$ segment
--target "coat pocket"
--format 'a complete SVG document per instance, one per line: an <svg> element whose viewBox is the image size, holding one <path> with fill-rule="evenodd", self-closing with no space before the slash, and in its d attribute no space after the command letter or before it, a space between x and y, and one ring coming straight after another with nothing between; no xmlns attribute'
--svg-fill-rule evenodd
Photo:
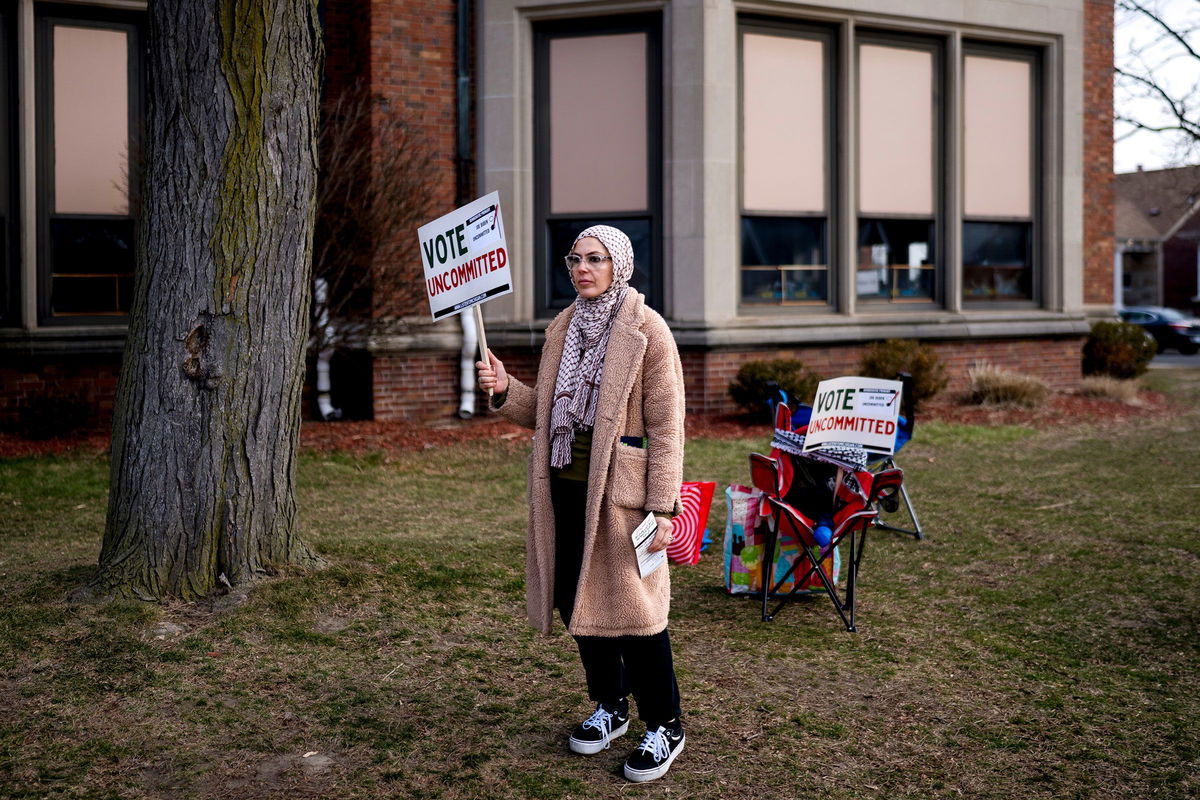
<svg viewBox="0 0 1200 800"><path fill-rule="evenodd" d="M613 504L623 507L640 509L645 505L647 474L647 450L618 443L615 449L609 479L609 496Z"/></svg>

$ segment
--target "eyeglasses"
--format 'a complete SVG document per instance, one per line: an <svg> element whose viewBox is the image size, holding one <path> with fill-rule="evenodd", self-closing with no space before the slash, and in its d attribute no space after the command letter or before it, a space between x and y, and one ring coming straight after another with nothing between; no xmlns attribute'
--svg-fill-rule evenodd
<svg viewBox="0 0 1200 800"><path fill-rule="evenodd" d="M590 254L584 257L572 253L564 257L564 261L568 269L572 271L580 266L580 264L586 262L589 267L599 267L604 261L611 260L611 256L603 256L596 254Z"/></svg>

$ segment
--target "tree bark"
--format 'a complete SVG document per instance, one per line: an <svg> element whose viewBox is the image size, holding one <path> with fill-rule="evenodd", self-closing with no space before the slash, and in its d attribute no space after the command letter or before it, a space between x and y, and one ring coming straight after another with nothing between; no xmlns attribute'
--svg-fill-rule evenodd
<svg viewBox="0 0 1200 800"><path fill-rule="evenodd" d="M99 569L89 588L94 595L194 599L211 591L223 578L234 586L280 565L315 559L297 535L294 487L309 303L316 175L317 81L321 51L315 0L158 0L150 3L149 108L143 148L146 160L135 296L114 413L110 500Z"/></svg>

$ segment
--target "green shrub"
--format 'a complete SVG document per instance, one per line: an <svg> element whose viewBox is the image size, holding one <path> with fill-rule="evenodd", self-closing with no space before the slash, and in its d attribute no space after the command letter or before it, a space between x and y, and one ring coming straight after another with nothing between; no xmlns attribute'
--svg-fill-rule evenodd
<svg viewBox="0 0 1200 800"><path fill-rule="evenodd" d="M892 379L901 371L912 375L912 398L915 408L919 408L922 402L933 397L945 388L949 380L943 364L933 348L915 340L903 339L891 339L873 343L866 348L860 360L859 370L861 376Z"/></svg>
<svg viewBox="0 0 1200 800"><path fill-rule="evenodd" d="M968 390L968 401L975 404L1014 405L1027 408L1033 408L1042 404L1048 393L1048 388L1042 380L1036 377L1010 371L985 363L971 368L968 372L969 385Z"/></svg>
<svg viewBox="0 0 1200 800"><path fill-rule="evenodd" d="M769 361L751 361L742 365L734 381L728 387L729 394L739 407L760 419L769 422L772 417L767 401L775 395L776 388L787 392L790 407L803 403L811 403L818 384L823 379L798 360L781 359Z"/></svg>
<svg viewBox="0 0 1200 800"><path fill-rule="evenodd" d="M1131 379L1143 375L1156 352L1155 342L1140 326L1122 321L1100 321L1093 324L1083 348L1083 374L1088 375L1107 375L1120 379Z"/></svg>

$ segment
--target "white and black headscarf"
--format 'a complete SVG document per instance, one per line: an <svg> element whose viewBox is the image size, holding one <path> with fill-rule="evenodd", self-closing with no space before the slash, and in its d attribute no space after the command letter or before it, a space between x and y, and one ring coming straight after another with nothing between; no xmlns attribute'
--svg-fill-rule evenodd
<svg viewBox="0 0 1200 800"><path fill-rule="evenodd" d="M611 285L600 295L592 299L576 298L574 311L567 333L557 378L551 414L551 466L562 469L571 462L571 448L577 429L594 426L599 390L611 327L625 297L634 266L632 245L627 235L612 226L598 225L587 228L576 237L572 247L581 239L591 237L598 239L607 249L612 260L613 276Z"/></svg>

